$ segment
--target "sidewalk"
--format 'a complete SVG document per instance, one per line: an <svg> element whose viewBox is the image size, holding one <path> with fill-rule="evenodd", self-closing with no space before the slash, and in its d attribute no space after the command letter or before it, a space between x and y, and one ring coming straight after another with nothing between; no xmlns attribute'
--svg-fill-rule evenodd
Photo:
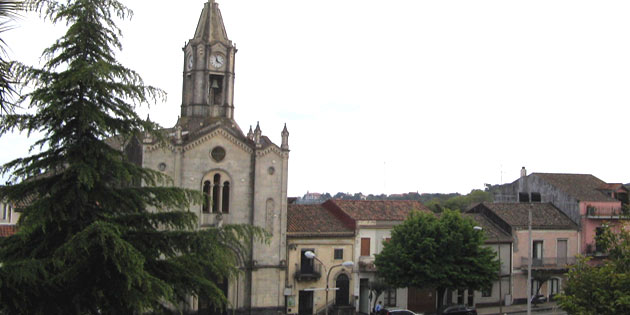
<svg viewBox="0 0 630 315"><path fill-rule="evenodd" d="M517 304L519 305L503 306L502 309L502 313L499 312L500 310L499 306L483 307L477 307L477 311L479 315L488 315L511 314L527 314L527 304ZM556 302L547 302L540 304L536 307L532 304L531 313L534 314L537 312L548 311L559 310L559 308L556 304Z"/></svg>

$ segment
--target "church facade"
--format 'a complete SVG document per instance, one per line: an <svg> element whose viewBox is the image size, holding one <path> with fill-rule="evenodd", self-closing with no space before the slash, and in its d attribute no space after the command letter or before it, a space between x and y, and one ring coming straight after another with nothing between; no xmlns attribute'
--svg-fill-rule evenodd
<svg viewBox="0 0 630 315"><path fill-rule="evenodd" d="M287 190L289 147L286 125L281 134L282 142L279 147L263 135L259 125L245 135L234 119L234 85L236 48L228 38L218 6L214 0L209 0L204 6L194 36L184 46L183 83L181 114L174 128L166 129L168 139L166 146L149 137L142 141L142 166L169 174L176 186L202 191L205 198L203 204L192 206L190 210L196 212L199 218L199 229L219 227L223 224L248 224L265 228L272 236L269 244L254 244L248 258L244 258L240 266L244 271L238 279L231 279L222 285L230 304L228 313L273 314L284 312L286 271ZM212 313L203 297L190 299L190 309L201 313Z"/></svg>

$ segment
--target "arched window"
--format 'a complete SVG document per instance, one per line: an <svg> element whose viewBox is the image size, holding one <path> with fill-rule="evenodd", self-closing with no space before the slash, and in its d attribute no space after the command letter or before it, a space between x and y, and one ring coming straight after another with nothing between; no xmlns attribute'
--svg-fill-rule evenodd
<svg viewBox="0 0 630 315"><path fill-rule="evenodd" d="M215 174L214 177L213 181L212 198L212 212L215 213L221 212L219 211L220 193L220 182L221 177L219 174Z"/></svg>
<svg viewBox="0 0 630 315"><path fill-rule="evenodd" d="M345 274L341 274L337 277L335 285L339 289L336 291L335 304L339 306L344 306L349 305L349 291L350 283L348 276Z"/></svg>
<svg viewBox="0 0 630 315"><path fill-rule="evenodd" d="M230 185L229 181L225 181L223 186L222 199L221 197L222 211L224 213L229 213L229 203L230 189Z"/></svg>
<svg viewBox="0 0 630 315"><path fill-rule="evenodd" d="M205 181L203 185L203 204L202 209L203 213L209 213L210 211L210 201L211 197L210 192L211 185L210 181Z"/></svg>
<svg viewBox="0 0 630 315"><path fill-rule="evenodd" d="M230 196L232 188L230 179L228 175L220 171L216 171L204 176L202 188L203 196L202 213L229 213L230 207Z"/></svg>

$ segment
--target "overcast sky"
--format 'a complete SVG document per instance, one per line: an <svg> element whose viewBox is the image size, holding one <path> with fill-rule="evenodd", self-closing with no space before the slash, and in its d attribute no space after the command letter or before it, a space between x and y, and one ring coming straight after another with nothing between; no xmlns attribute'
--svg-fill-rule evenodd
<svg viewBox="0 0 630 315"><path fill-rule="evenodd" d="M414 191L467 193L472 189L482 189L485 182L495 184L515 181L522 165L530 172L590 173L607 182L630 182L628 127L630 112L630 1L529 1L296 0L219 0L228 36L236 45L235 119L244 131L259 120L263 133L279 145L284 122L290 131L289 196L299 196L307 192L398 193ZM168 102L137 110L166 127L173 127L180 111L184 43L193 36L205 0L165 1L125 1L135 14L132 20L121 24L124 50L118 55L122 63L139 72L147 83L163 88L168 94ZM17 28L2 34L10 48L11 57L35 65L42 50L64 31L28 16L17 23ZM0 138L0 163L25 154L28 146L24 136L14 135Z"/></svg>

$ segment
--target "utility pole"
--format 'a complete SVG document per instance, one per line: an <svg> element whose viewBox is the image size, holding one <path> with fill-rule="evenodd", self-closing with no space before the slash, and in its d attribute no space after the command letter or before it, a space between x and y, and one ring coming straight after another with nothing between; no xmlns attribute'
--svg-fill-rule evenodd
<svg viewBox="0 0 630 315"><path fill-rule="evenodd" d="M532 257L532 213L531 209L532 205L530 203L528 210L528 230L529 238L528 261L528 271L527 286L528 290L527 295L528 296L527 303L527 315L531 315L531 296L532 286L531 279Z"/></svg>

